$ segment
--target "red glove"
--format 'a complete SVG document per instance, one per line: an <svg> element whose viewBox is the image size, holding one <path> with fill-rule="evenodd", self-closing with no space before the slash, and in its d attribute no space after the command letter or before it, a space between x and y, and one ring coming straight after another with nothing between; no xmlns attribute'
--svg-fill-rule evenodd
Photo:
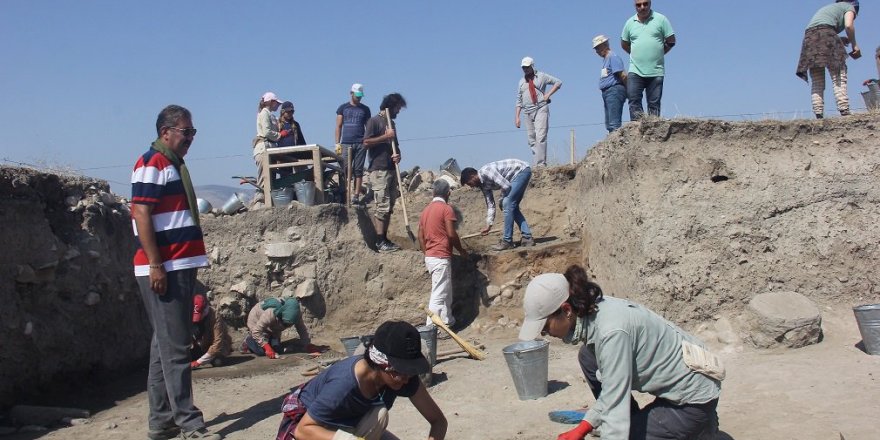
<svg viewBox="0 0 880 440"><path fill-rule="evenodd" d="M272 359L276 359L279 357L278 356L269 343L265 343L263 346L264 351L265 349L266 357Z"/></svg>
<svg viewBox="0 0 880 440"><path fill-rule="evenodd" d="M193 369L200 367L202 365L197 361L193 361L190 363L190 367Z"/></svg>
<svg viewBox="0 0 880 440"><path fill-rule="evenodd" d="M558 436L556 440L583 440L584 437L594 429L591 424L585 420L582 420L575 428Z"/></svg>
<svg viewBox="0 0 880 440"><path fill-rule="evenodd" d="M283 130L279 133L280 135L280 137L284 137L288 136L289 132L288 130Z"/></svg>

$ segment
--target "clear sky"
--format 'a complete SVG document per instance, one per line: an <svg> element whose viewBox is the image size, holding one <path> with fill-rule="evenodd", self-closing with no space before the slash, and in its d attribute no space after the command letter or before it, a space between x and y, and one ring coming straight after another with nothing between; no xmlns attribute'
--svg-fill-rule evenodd
<svg viewBox="0 0 880 440"><path fill-rule="evenodd" d="M347 100L352 82L365 84L365 103L376 111L384 93L401 92L410 104L398 119L404 167L437 168L451 156L463 167L509 157L530 160L525 131L514 127L514 103L522 56L533 56L537 66L565 82L551 104L549 146L551 162L568 162L570 129L576 130L578 158L605 135L601 97L596 85L601 64L589 42L596 33L608 34L614 50L628 60L618 43L624 21L634 14L633 1L562 0L543 2L511 0L451 1L119 1L3 0L0 4L0 130L0 159L70 169L110 181L114 191L127 196L132 164L155 137L155 117L166 104L176 103L191 109L199 132L187 158L195 184L237 185L230 175L255 175L251 146L259 97L267 90L293 102L307 141L332 147L336 107ZM715 1L654 0L653 9L669 17L679 42L667 57L662 114L666 117L687 116L745 119L811 117L808 85L794 75L805 24L827 0L761 0ZM866 1L855 26L864 57L848 61L852 107L863 108L861 81L878 76L872 54L880 42L880 9ZM826 115L837 114L832 93L826 90Z"/></svg>

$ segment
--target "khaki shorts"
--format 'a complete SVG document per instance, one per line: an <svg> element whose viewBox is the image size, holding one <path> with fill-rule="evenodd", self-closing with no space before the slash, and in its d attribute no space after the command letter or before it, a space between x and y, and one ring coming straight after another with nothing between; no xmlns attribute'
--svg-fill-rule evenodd
<svg viewBox="0 0 880 440"><path fill-rule="evenodd" d="M369 176L374 194L374 198L376 207L374 216L381 221L387 221L390 217L398 192L397 184L395 174L393 170L377 170L370 172Z"/></svg>

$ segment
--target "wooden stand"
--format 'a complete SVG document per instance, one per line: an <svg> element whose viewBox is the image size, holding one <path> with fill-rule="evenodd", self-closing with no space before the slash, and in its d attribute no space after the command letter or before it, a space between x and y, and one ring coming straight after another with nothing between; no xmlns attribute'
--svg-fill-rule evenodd
<svg viewBox="0 0 880 440"><path fill-rule="evenodd" d="M273 206L271 194L271 180L272 171L281 168L289 168L307 166L313 166L314 182L316 186L315 203L319 204L324 203L324 171L327 166L341 171L341 158L332 151L317 144L309 144L300 146L268 148L263 157L263 166L267 173L263 186L264 198L267 206ZM272 157L285 156L285 159L294 159L288 162L272 164Z"/></svg>

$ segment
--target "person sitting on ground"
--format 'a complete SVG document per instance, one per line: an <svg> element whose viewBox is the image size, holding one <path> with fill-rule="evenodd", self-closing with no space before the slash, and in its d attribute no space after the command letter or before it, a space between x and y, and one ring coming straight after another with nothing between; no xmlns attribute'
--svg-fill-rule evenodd
<svg viewBox="0 0 880 440"><path fill-rule="evenodd" d="M582 344L578 356L578 361L596 401L576 428L558 436L557 440L582 439L595 428L601 427L601 437L612 439L694 439L701 435L717 432L717 406L725 370L717 357L705 350L702 342L645 307L627 300L604 296L599 285L590 281L583 267L573 264L563 274L551 273L536 276L527 287L523 302L525 317L519 336L520 340L533 340L540 335L550 335L572 344ZM631 389L656 396L653 402L640 409L631 394Z"/></svg>
<svg viewBox="0 0 880 440"><path fill-rule="evenodd" d="M248 334L242 343L241 352L245 353L249 352L259 356L265 356L271 359L277 359L279 353L283 352L281 341L282 332L291 326L295 326L301 342L305 344L306 351L312 353L321 351L321 348L311 344L309 332L303 321L299 301L293 297L286 298L269 298L255 305L248 314L247 324Z"/></svg>
<svg viewBox="0 0 880 440"><path fill-rule="evenodd" d="M522 236L521 246L534 246L534 241L528 224L520 209L520 204L531 177L531 169L526 162L516 159L507 159L487 164L478 170L468 167L463 170L461 176L461 184L480 188L483 192L487 208L486 227L481 230L482 235L488 234L494 222L495 214L495 202L492 190L500 189L501 199L500 204L505 214L503 236L500 242L491 249L498 251L512 249L514 245L512 239L514 221L519 228Z"/></svg>
<svg viewBox="0 0 880 440"><path fill-rule="evenodd" d="M215 312L204 294L199 293L193 296L194 305L192 318L193 326L193 344L191 348L192 360L190 366L194 369L206 364L219 367L222 363L221 359L231 354L232 341L225 323Z"/></svg>
<svg viewBox="0 0 880 440"><path fill-rule="evenodd" d="M421 350L421 338L416 328L403 321L388 321L379 326L372 341L367 343L365 353L360 356L350 356L334 364L309 381L294 388L282 405L283 416L277 437L278 440L315 440L319 439L348 440L362 439L371 440L392 440L398 438L387 431L388 413L398 396L407 397L430 426L428 440L443 440L446 434L447 421L442 411L432 398L418 376L430 371L430 365Z"/></svg>

